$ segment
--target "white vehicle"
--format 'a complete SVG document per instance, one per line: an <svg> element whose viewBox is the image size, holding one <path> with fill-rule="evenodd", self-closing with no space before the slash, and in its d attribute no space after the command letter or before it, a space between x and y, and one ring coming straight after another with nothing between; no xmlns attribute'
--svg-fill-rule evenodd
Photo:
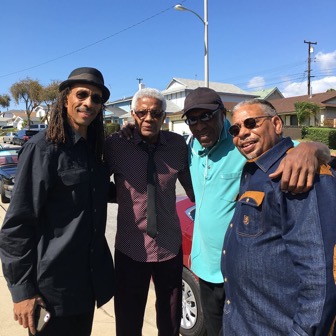
<svg viewBox="0 0 336 336"><path fill-rule="evenodd" d="M13 137L17 135L17 133L15 132L10 132L6 133L3 137L3 141L4 143L8 143L13 144Z"/></svg>
<svg viewBox="0 0 336 336"><path fill-rule="evenodd" d="M46 124L32 124L31 126L30 124L30 129L33 130L41 130L46 129L48 125Z"/></svg>

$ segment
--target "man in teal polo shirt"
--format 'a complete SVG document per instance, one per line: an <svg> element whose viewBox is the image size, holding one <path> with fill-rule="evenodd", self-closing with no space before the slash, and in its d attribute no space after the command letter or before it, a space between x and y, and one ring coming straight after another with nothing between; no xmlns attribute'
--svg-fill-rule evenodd
<svg viewBox="0 0 336 336"><path fill-rule="evenodd" d="M195 196L196 208L191 256L192 270L199 278L202 306L208 336L218 336L222 326L222 317L225 295L223 288L224 284L220 266L221 256L224 237L234 211L236 198L238 193L241 173L246 160L235 147L228 131L230 124L225 117L226 111L220 97L214 90L207 88L197 88L186 97L184 105L184 115L193 137L189 144L190 168ZM314 174L318 166L318 158L323 161L327 161L331 158L328 148L322 144L310 143L300 145L292 151L272 177L279 176L282 172L282 189L294 192L303 192L312 186Z"/></svg>

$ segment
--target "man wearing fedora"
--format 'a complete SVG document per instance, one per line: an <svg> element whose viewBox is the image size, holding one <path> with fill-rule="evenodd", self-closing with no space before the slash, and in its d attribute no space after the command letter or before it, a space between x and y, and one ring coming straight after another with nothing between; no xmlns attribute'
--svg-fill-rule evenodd
<svg viewBox="0 0 336 336"><path fill-rule="evenodd" d="M34 317L37 306L44 306L51 316L44 328L38 335L86 336L91 334L95 303L98 307L109 301L114 293L114 274L113 261L105 237L109 175L102 160L104 138L102 109L110 94L104 83L103 75L97 69L85 67L73 70L66 81L61 83L59 96L53 108L48 129L34 136L21 148L13 195L0 234L0 254L3 266L3 270L14 304L14 319L25 328L29 328L31 334L36 334L36 327Z"/></svg>

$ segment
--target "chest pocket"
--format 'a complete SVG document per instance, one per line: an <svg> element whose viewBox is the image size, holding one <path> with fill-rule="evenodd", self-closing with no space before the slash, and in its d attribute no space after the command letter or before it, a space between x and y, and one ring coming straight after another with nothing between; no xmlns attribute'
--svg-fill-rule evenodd
<svg viewBox="0 0 336 336"><path fill-rule="evenodd" d="M89 179L89 173L87 170L81 169L71 169L69 170L63 171L59 173L60 176L62 181L65 186L71 186L82 183L88 183Z"/></svg>
<svg viewBox="0 0 336 336"><path fill-rule="evenodd" d="M235 220L237 227L237 232L239 236L246 237L256 237L262 234L263 230L262 223L262 215L261 213L263 200L265 195L264 192L258 191L247 191L240 197L238 201L237 217Z"/></svg>
<svg viewBox="0 0 336 336"><path fill-rule="evenodd" d="M80 169L71 169L59 172L59 175L63 184L62 191L62 197L63 199L73 203L73 205L82 206L88 202L90 186L89 185L90 178L89 173L86 169Z"/></svg>

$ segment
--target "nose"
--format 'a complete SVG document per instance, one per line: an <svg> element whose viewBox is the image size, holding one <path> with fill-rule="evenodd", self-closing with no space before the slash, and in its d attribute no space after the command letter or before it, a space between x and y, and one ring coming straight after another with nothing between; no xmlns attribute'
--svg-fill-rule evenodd
<svg viewBox="0 0 336 336"><path fill-rule="evenodd" d="M198 119L196 124L192 125L191 127L195 130L199 131L205 128L206 126L206 122L201 121L203 120Z"/></svg>
<svg viewBox="0 0 336 336"><path fill-rule="evenodd" d="M149 121L155 120L154 119L151 114L150 111L147 111L147 113L144 119L144 120Z"/></svg>
<svg viewBox="0 0 336 336"><path fill-rule="evenodd" d="M243 138L247 136L245 135L249 135L251 130L245 127L244 124L241 124L239 128L239 132L237 136L240 138Z"/></svg>

